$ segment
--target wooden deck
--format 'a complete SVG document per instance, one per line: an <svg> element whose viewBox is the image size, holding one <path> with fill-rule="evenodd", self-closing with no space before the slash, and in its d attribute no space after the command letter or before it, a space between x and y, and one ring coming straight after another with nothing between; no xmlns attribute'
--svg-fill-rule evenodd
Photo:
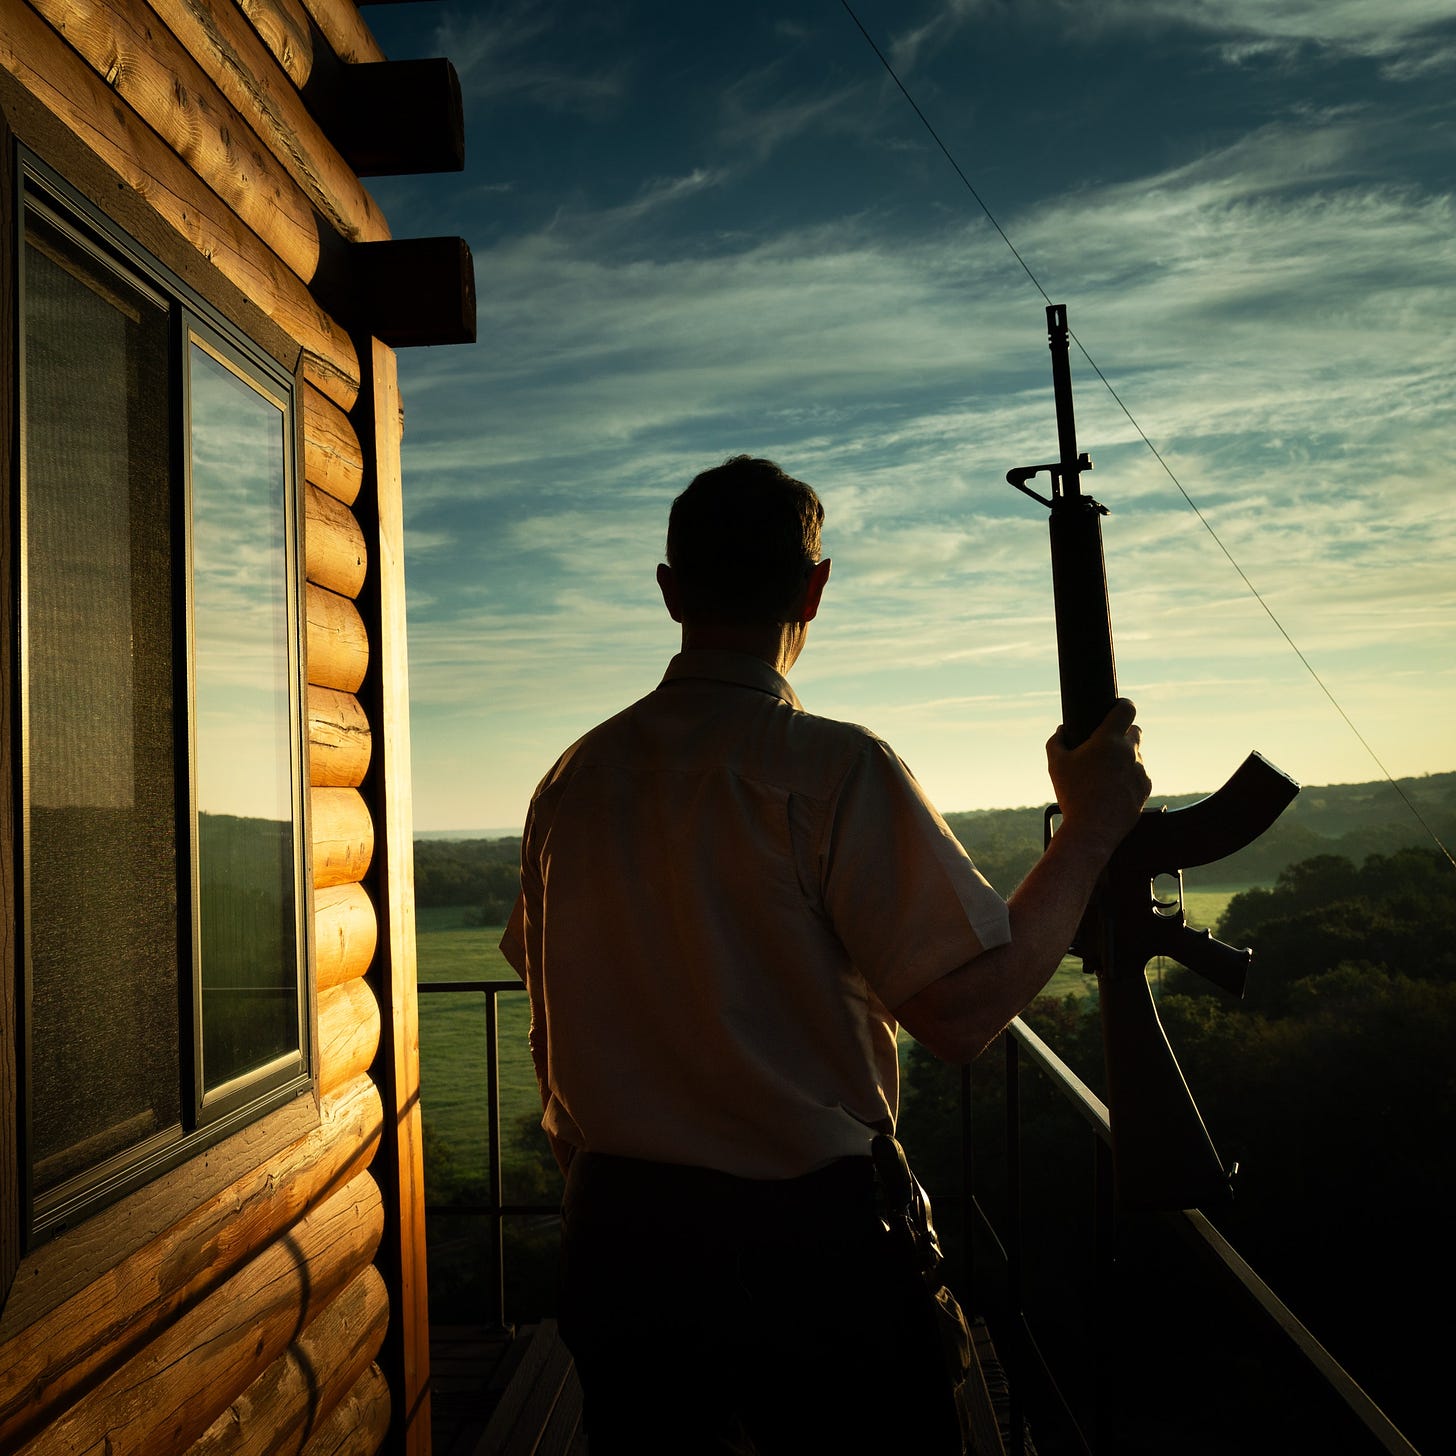
<svg viewBox="0 0 1456 1456"><path fill-rule="evenodd" d="M581 1427L581 1390L554 1321L546 1320L508 1335L470 1328L446 1327L431 1331L432 1445L434 1456L586 1456L587 1446Z"/></svg>
<svg viewBox="0 0 1456 1456"><path fill-rule="evenodd" d="M511 1335L449 1326L431 1331L433 1456L589 1456L581 1421L582 1393L554 1320L544 1320ZM977 1322L973 1328L977 1366L975 1387L981 1398L977 1407L972 1456L1003 1456L1009 1445L1009 1405L1003 1372L984 1324ZM1027 1456L1036 1456L1028 1431L1024 1439Z"/></svg>

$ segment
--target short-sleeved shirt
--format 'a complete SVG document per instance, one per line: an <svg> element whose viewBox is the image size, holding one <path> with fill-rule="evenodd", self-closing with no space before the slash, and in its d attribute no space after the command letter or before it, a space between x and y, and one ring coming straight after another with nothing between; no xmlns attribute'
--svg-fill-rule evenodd
<svg viewBox="0 0 1456 1456"><path fill-rule="evenodd" d="M546 1130L569 1144L599 1152L708 1167L750 1178L793 1178L842 1156L864 1154L874 1133L893 1130L899 1096L894 1007L987 949L1009 941L1008 912L892 749L864 728L806 713L785 679L755 656L694 650L676 656L657 690L587 734L560 758L534 794L523 843L521 895L501 947L530 989L533 1039L546 1039Z"/></svg>

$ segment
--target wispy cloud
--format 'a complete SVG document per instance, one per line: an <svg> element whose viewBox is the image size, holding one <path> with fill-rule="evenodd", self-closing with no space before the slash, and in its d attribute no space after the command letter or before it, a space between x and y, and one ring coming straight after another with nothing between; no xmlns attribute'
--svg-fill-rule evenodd
<svg viewBox="0 0 1456 1456"><path fill-rule="evenodd" d="M834 571L824 613L796 680L810 705L885 730L947 807L1034 799L1039 744L1057 715L1044 513L1003 483L1007 467L1047 458L1055 442L1039 299L1002 243L972 211L893 233L881 208L801 214L757 206L757 191L791 149L850 134L883 99L878 77L857 83L760 67L728 71L721 111L705 106L695 142L612 187L560 198L549 224L475 238L482 342L471 349L409 355L408 509L416 744L447 783L472 770L460 738L489 719L493 782L534 783L544 740L557 748L630 693L650 687L675 636L651 584L669 500L699 468L742 448L773 456L824 490ZM1448 179L1385 166L1424 133L1367 91L1337 98L1294 90L1217 144L1153 147L1137 176L1022 205L1000 220L1266 603L1376 737L1419 760L1450 711L1453 673L1420 672L1448 658L1456 616L1456 519L1434 507L1433 444L1456 428L1449 280L1456 265L1456 209ZM1370 764L1310 724L1331 715L1317 688L1115 402L1074 354L1080 436L1098 463L1088 487L1114 507L1106 528L1120 667L1149 719L1167 732L1158 772L1166 789L1212 787L1210 763L1232 764L1253 741L1308 780L1368 777ZM1432 7L1144 2L1076 9L1119 25L1196 25L1231 46L1306 42L1414 66ZM969 0L926 13L898 41L900 62L930 74L981 9ZM955 747L971 736L997 746L971 764Z"/></svg>
<svg viewBox="0 0 1456 1456"><path fill-rule="evenodd" d="M859 80L841 85L824 84L813 89L785 91L781 84L783 64L776 62L741 77L723 89L719 103L718 143L727 149L745 152L760 161L792 142L813 134L863 134L872 130L868 119L874 110L874 86Z"/></svg>
<svg viewBox="0 0 1456 1456"><path fill-rule="evenodd" d="M463 91L472 101L491 104L517 100L552 111L595 115L618 102L626 91L630 69L621 59L565 61L557 40L567 25L592 28L611 23L608 17L561 4L559 0L510 0L481 12L473 8L450 8L434 33L439 54L448 56L459 74Z"/></svg>
<svg viewBox="0 0 1456 1456"><path fill-rule="evenodd" d="M1300 43L1380 57L1394 56L1435 28L1451 25L1453 15L1446 0L1309 0L1103 0L1092 6L1077 0L1024 0L1015 7L1023 24L1056 27L1060 32L1085 34L1109 31L1145 32L1152 26L1196 29L1216 37L1226 37L1231 51L1240 43ZM949 0L941 14L921 29L933 31L973 14L1005 16L1010 8L1005 0Z"/></svg>

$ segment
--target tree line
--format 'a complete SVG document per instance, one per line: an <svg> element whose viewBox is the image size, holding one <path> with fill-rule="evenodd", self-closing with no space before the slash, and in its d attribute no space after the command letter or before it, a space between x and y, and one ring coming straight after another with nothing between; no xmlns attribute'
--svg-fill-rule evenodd
<svg viewBox="0 0 1456 1456"><path fill-rule="evenodd" d="M1329 853L1358 862L1367 856L1430 842L1431 830L1448 844L1456 840L1456 771L1387 781L1305 788L1268 831L1252 844L1216 863L1185 874L1189 886L1269 885L1290 864ZM1044 807L1029 807L946 814L947 823L993 885L1005 894L1018 885L1040 853L1044 843ZM1176 810L1206 796L1199 794L1155 796L1152 801Z"/></svg>
<svg viewBox="0 0 1456 1456"><path fill-rule="evenodd" d="M1257 842L1213 866L1188 874L1189 885L1268 885L1290 864L1328 854L1358 859L1375 852L1387 854L1428 839L1426 831L1400 800L1403 793L1448 844L1456 839L1456 776L1456 772L1399 780L1399 793L1388 781L1307 788ZM520 837L452 839L418 838L414 843L416 900L420 906L469 906L478 925L501 925L507 919L518 889ZM945 820L991 883L1004 894L1019 884L1043 848L1043 808L1024 807L947 814ZM1156 800L1176 809L1204 796L1191 794Z"/></svg>
<svg viewBox="0 0 1456 1456"><path fill-rule="evenodd" d="M469 907L471 923L488 926L504 925L518 894L521 840L518 836L459 840L416 839L414 845L415 902L422 907L460 906Z"/></svg>

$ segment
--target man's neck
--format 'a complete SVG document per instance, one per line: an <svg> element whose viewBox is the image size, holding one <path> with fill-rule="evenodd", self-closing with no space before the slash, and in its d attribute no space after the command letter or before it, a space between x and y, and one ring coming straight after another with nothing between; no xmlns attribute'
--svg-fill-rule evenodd
<svg viewBox="0 0 1456 1456"><path fill-rule="evenodd" d="M800 655L807 632L806 623L754 624L683 623L682 628L682 651L708 650L744 653L759 658L785 678Z"/></svg>

